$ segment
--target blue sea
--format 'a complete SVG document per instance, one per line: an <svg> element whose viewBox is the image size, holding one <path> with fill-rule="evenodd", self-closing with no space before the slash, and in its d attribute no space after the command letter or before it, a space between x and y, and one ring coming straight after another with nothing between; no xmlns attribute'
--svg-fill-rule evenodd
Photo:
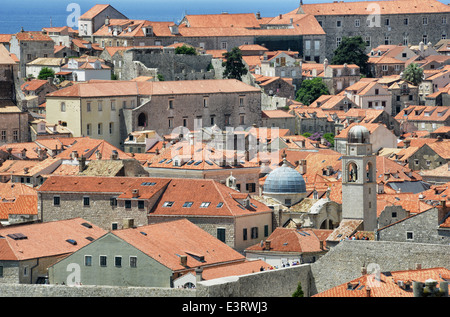
<svg viewBox="0 0 450 317"><path fill-rule="evenodd" d="M1 0L0 9L0 34L12 34L20 31L22 27L27 31L38 31L45 27L53 26L57 27L72 24L77 25L74 18L79 10L78 16L84 13L96 4L110 4L130 19L144 19L152 21L162 21L179 22L185 14L216 14L224 12L235 13L253 13L260 12L262 17L272 17L289 12L297 8L300 2L299 0L193 0L104 0L19 0L11 1ZM303 0L304 3L332 2L332 0Z"/></svg>
<svg viewBox="0 0 450 317"><path fill-rule="evenodd" d="M131 19L144 19L152 21L162 21L179 22L185 14L215 14L224 12L235 13L252 13L261 12L261 16L274 16L294 10L299 4L298 0L269 1L265 0L228 0L224 1L210 0L114 0L105 1L99 0L26 0L6 1L2 0L0 6L0 34L12 34L20 31L22 27L27 31L40 31L43 27L56 26L65 26L74 23L78 8L82 15L96 4L109 4Z"/></svg>

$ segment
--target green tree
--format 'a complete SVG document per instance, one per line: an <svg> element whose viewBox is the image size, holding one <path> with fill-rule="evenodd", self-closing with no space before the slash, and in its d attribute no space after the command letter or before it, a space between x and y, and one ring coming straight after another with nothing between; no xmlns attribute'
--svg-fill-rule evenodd
<svg viewBox="0 0 450 317"><path fill-rule="evenodd" d="M407 81L412 83L413 85L418 86L423 80L423 69L419 67L416 63L410 63L406 68L403 73L403 74L402 78Z"/></svg>
<svg viewBox="0 0 450 317"><path fill-rule="evenodd" d="M292 295L292 297L304 297L304 293L301 286L301 282L299 282L296 290Z"/></svg>
<svg viewBox="0 0 450 317"><path fill-rule="evenodd" d="M49 78L54 78L55 76L55 72L51 69L47 67L43 67L40 72L38 76L38 79L45 80Z"/></svg>
<svg viewBox="0 0 450 317"><path fill-rule="evenodd" d="M242 80L242 76L247 74L248 71L244 63L242 57L242 52L238 47L234 47L230 52L223 53L225 60L221 65L226 68L223 73L223 78Z"/></svg>
<svg viewBox="0 0 450 317"><path fill-rule="evenodd" d="M362 74L369 77L369 72L368 62L369 56L365 53L366 47L366 43L361 36L356 36L354 37L343 37L340 44L334 52L334 55L331 61L331 65L355 64L359 66Z"/></svg>
<svg viewBox="0 0 450 317"><path fill-rule="evenodd" d="M305 105L309 105L322 95L328 95L329 93L327 86L323 83L322 78L318 77L309 80L304 80L300 86L296 93L296 100L304 104Z"/></svg>
<svg viewBox="0 0 450 317"><path fill-rule="evenodd" d="M334 134L332 133L325 133L323 136L330 144L331 147L334 147Z"/></svg>
<svg viewBox="0 0 450 317"><path fill-rule="evenodd" d="M196 48L185 45L181 45L183 46L176 47L175 52L175 54L194 55L198 55L197 54Z"/></svg>

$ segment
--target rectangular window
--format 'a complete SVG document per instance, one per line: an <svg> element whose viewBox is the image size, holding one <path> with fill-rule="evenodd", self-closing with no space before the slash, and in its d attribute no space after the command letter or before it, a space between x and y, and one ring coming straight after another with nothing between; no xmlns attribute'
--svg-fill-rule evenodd
<svg viewBox="0 0 450 317"><path fill-rule="evenodd" d="M184 208L190 208L193 204L193 202L185 202L183 205Z"/></svg>
<svg viewBox="0 0 450 317"><path fill-rule="evenodd" d="M239 105L240 107L244 107L244 99L245 98L241 97L239 99Z"/></svg>
<svg viewBox="0 0 450 317"><path fill-rule="evenodd" d="M91 134L91 124L87 124L86 128L86 132L89 137Z"/></svg>
<svg viewBox="0 0 450 317"><path fill-rule="evenodd" d="M310 50L311 48L311 41L309 40L305 40L305 48L306 50Z"/></svg>
<svg viewBox="0 0 450 317"><path fill-rule="evenodd" d="M66 106L65 102L61 102L60 106L61 112L65 112L66 110Z"/></svg>
<svg viewBox="0 0 450 317"><path fill-rule="evenodd" d="M116 110L116 103L113 99L113 101L111 101L111 110L114 111Z"/></svg>
<svg viewBox="0 0 450 317"><path fill-rule="evenodd" d="M385 25L388 26L390 25L390 19L385 19Z"/></svg>
<svg viewBox="0 0 450 317"><path fill-rule="evenodd" d="M118 228L118 223L114 222L113 224L112 222L112 230L117 230Z"/></svg>
<svg viewBox="0 0 450 317"><path fill-rule="evenodd" d="M4 277L3 276L3 266L0 266L0 278Z"/></svg>
<svg viewBox="0 0 450 317"><path fill-rule="evenodd" d="M131 200L126 200L125 203L125 208L127 209L131 209L132 205Z"/></svg>
<svg viewBox="0 0 450 317"><path fill-rule="evenodd" d="M109 124L109 134L113 134L114 132L114 124L115 123L111 122Z"/></svg>
<svg viewBox="0 0 450 317"><path fill-rule="evenodd" d="M114 263L115 263L115 267L121 267L122 265L122 257L120 256L115 256Z"/></svg>
<svg viewBox="0 0 450 317"><path fill-rule="evenodd" d="M99 263L101 267L106 267L107 265L107 256L101 255L99 258L99 262L101 263Z"/></svg>
<svg viewBox="0 0 450 317"><path fill-rule="evenodd" d="M168 127L171 128L173 127L173 120L174 119L170 118L168 120Z"/></svg>
<svg viewBox="0 0 450 317"><path fill-rule="evenodd" d="M2 130L1 133L1 139L2 141L6 141L6 130Z"/></svg>
<svg viewBox="0 0 450 317"><path fill-rule="evenodd" d="M83 197L83 206L87 207L90 206L90 197Z"/></svg>
<svg viewBox="0 0 450 317"><path fill-rule="evenodd" d="M53 199L53 205L56 206L60 206L60 197L58 196L54 196Z"/></svg>
<svg viewBox="0 0 450 317"><path fill-rule="evenodd" d="M447 18L446 17L442 17L442 24L447 24Z"/></svg>
<svg viewBox="0 0 450 317"><path fill-rule="evenodd" d="M342 21L341 20L337 20L336 23L336 27L342 27Z"/></svg>
<svg viewBox="0 0 450 317"><path fill-rule="evenodd" d="M243 240L246 241L247 239L247 228L244 228L243 231Z"/></svg>
<svg viewBox="0 0 450 317"><path fill-rule="evenodd" d="M102 110L102 101L98 101L98 111L101 112Z"/></svg>
<svg viewBox="0 0 450 317"><path fill-rule="evenodd" d="M360 27L360 19L356 19L355 22L355 27Z"/></svg>
<svg viewBox="0 0 450 317"><path fill-rule="evenodd" d="M269 235L269 225L265 225L264 228L264 237L268 237Z"/></svg>
<svg viewBox="0 0 450 317"><path fill-rule="evenodd" d="M409 23L409 19L407 18L405 18L403 22L404 22L404 25L408 25Z"/></svg>
<svg viewBox="0 0 450 317"><path fill-rule="evenodd" d="M209 207L210 203L211 202L202 202L200 206L200 208L205 208Z"/></svg>
<svg viewBox="0 0 450 317"><path fill-rule="evenodd" d="M428 25L428 19L429 18L425 17L423 19L423 25Z"/></svg>
<svg viewBox="0 0 450 317"><path fill-rule="evenodd" d="M406 232L406 240L413 240L413 232Z"/></svg>
<svg viewBox="0 0 450 317"><path fill-rule="evenodd" d="M258 227L252 227L251 230L251 239L257 239L258 237Z"/></svg>
<svg viewBox="0 0 450 317"><path fill-rule="evenodd" d="M342 38L341 37L337 37L336 40L336 46L339 46L341 43Z"/></svg>
<svg viewBox="0 0 450 317"><path fill-rule="evenodd" d="M135 268L137 267L137 257L135 256L130 256L129 261L130 259L130 267Z"/></svg>
<svg viewBox="0 0 450 317"><path fill-rule="evenodd" d="M98 135L102 135L102 123L98 123Z"/></svg>
<svg viewBox="0 0 450 317"><path fill-rule="evenodd" d="M85 255L84 264L86 266L92 266L92 256L88 255Z"/></svg>
<svg viewBox="0 0 450 317"><path fill-rule="evenodd" d="M217 239L225 243L226 239L226 229L224 228L217 228Z"/></svg>
<svg viewBox="0 0 450 317"><path fill-rule="evenodd" d="M87 112L90 112L91 110L91 102L87 102Z"/></svg>
<svg viewBox="0 0 450 317"><path fill-rule="evenodd" d="M370 48L371 44L371 37L370 36L366 36L365 38L366 46L369 46Z"/></svg>
<svg viewBox="0 0 450 317"><path fill-rule="evenodd" d="M145 207L145 202L141 200L139 201L138 202L138 209L144 209Z"/></svg>
<svg viewBox="0 0 450 317"><path fill-rule="evenodd" d="M247 193L248 192L252 193L256 191L256 184L254 183L247 183L246 186Z"/></svg>
<svg viewBox="0 0 450 317"><path fill-rule="evenodd" d="M223 50L227 50L227 42L221 42L221 49Z"/></svg>
<svg viewBox="0 0 450 317"><path fill-rule="evenodd" d="M244 125L245 123L245 117L246 116L242 115L240 117L240 125Z"/></svg>
<svg viewBox="0 0 450 317"><path fill-rule="evenodd" d="M208 98L206 97L204 98L203 99L203 107L206 108L208 107Z"/></svg>
<svg viewBox="0 0 450 317"><path fill-rule="evenodd" d="M110 206L115 207L117 206L117 198L113 197L111 198L110 199Z"/></svg>
<svg viewBox="0 0 450 317"><path fill-rule="evenodd" d="M317 51L320 49L320 42L319 40L315 40L314 43L314 50Z"/></svg>
<svg viewBox="0 0 450 317"><path fill-rule="evenodd" d="M385 36L385 40L384 41L385 45L389 45L390 43L390 37L389 36Z"/></svg>
<svg viewBox="0 0 450 317"><path fill-rule="evenodd" d="M172 99L171 98L168 102L168 105L169 109L173 109L173 104L174 100Z"/></svg>

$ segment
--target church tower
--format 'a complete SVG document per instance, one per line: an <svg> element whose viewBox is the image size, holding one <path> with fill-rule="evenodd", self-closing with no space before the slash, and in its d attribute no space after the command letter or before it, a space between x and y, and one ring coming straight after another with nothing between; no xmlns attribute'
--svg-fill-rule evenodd
<svg viewBox="0 0 450 317"><path fill-rule="evenodd" d="M377 208L376 175L376 157L372 152L372 146L370 142L370 133L364 126L356 125L349 130L348 135L346 153L342 158L342 219L348 219L363 220L363 230L368 231L373 231L377 229Z"/></svg>

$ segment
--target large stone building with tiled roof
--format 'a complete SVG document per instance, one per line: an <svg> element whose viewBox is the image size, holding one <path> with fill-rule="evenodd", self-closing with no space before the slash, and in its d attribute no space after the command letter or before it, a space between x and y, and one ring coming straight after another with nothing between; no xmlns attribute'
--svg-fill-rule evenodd
<svg viewBox="0 0 450 317"><path fill-rule="evenodd" d="M355 2L335 1L331 3L311 3L305 4L301 3L300 7L292 12L296 14L308 14L313 15L326 33L326 58L331 58L333 53L344 37L361 35L367 44L368 50L379 45L401 44L406 45L417 45L421 42L426 43L436 43L450 34L450 23L449 19L450 7L437 0L405 0L391 1L359 1Z"/></svg>

